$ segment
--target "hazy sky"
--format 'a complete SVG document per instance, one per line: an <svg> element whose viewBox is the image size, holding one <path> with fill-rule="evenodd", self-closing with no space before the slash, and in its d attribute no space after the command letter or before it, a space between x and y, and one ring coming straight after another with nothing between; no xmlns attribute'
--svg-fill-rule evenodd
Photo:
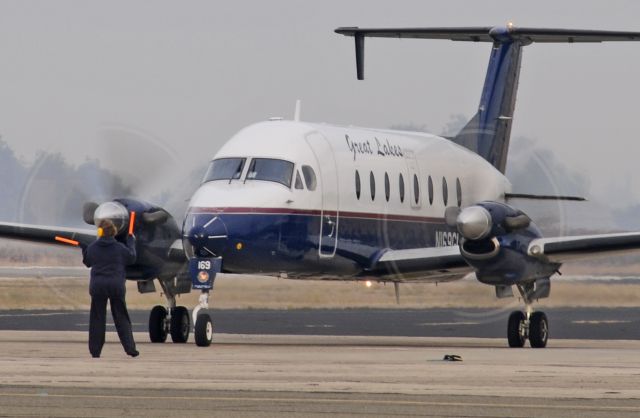
<svg viewBox="0 0 640 418"><path fill-rule="evenodd" d="M302 99L302 119L385 128L398 123L426 124L435 134L440 132L453 113L473 114L478 103L490 45L436 41L367 39L365 82L356 81L352 39L332 33L337 26L424 26L497 25L512 21L517 25L640 31L640 2L634 1L340 1L59 1L0 1L0 134L23 158L32 160L35 150L61 151L73 161L100 156L95 142L106 126L125 126L136 132L145 132L177 151L179 160L190 166L212 156L224 141L245 125L274 116L291 117L297 97ZM536 139L540 147L549 148L570 168L589 174L594 193L621 198L615 205L640 201L640 188L637 96L640 91L640 43L581 45L532 45L525 49L513 133Z"/></svg>

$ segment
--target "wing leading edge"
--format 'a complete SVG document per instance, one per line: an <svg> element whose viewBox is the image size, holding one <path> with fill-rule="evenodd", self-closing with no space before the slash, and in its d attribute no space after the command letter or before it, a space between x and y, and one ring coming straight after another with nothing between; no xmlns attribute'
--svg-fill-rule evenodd
<svg viewBox="0 0 640 418"><path fill-rule="evenodd" d="M563 263L595 256L616 255L640 251L640 232L591 235L561 237L540 238L532 241L527 248L528 255L553 262L559 263Z"/></svg>
<svg viewBox="0 0 640 418"><path fill-rule="evenodd" d="M77 241L82 245L88 245L96 239L95 231L87 229L55 227L14 223L0 223L0 238L12 239L30 242L47 244L70 245L56 240L56 236L71 240Z"/></svg>
<svg viewBox="0 0 640 418"><path fill-rule="evenodd" d="M457 280L462 278L474 270L466 263L457 246L448 247L434 247L396 250L388 249L380 252L372 261L365 274L381 277L385 280L400 282L437 282Z"/></svg>
<svg viewBox="0 0 640 418"><path fill-rule="evenodd" d="M443 247L421 248L397 250L388 249L380 252L372 261L369 268L365 269L365 275L371 275L390 281L434 282L439 281L448 281L460 279L473 271L464 259L458 246ZM529 244L526 255L540 259L550 263L565 263L587 258L602 256L621 255L640 251L640 232L542 238L535 239Z"/></svg>

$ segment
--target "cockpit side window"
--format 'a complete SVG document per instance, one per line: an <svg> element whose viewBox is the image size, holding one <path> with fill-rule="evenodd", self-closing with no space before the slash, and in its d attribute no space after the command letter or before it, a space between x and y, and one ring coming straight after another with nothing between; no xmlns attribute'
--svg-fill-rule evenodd
<svg viewBox="0 0 640 418"><path fill-rule="evenodd" d="M293 163L287 161L275 159L261 158L253 158L250 164L246 178L246 181L255 180L270 181L282 184L288 188L291 187L294 165Z"/></svg>
<svg viewBox="0 0 640 418"><path fill-rule="evenodd" d="M295 189L303 189L303 185L299 171L296 171L295 183L294 184Z"/></svg>
<svg viewBox="0 0 640 418"><path fill-rule="evenodd" d="M301 167L307 189L311 191L315 190L317 186L317 182L315 173L312 167L307 165L304 165Z"/></svg>
<svg viewBox="0 0 640 418"><path fill-rule="evenodd" d="M227 180L240 179L247 158L221 158L212 161L208 168L206 173L203 179L203 183L215 180Z"/></svg>

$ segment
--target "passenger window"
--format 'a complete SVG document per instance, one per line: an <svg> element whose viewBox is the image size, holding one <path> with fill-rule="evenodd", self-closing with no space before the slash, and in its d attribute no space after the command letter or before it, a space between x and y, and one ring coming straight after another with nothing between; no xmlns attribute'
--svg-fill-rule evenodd
<svg viewBox="0 0 640 418"><path fill-rule="evenodd" d="M312 167L311 167L307 165L303 165L302 167L302 171L307 189L311 191L315 190L317 186L317 182L315 173Z"/></svg>
<svg viewBox="0 0 640 418"><path fill-rule="evenodd" d="M457 203L458 207L461 207L462 201L462 196L461 183L458 177L456 180L456 187L457 199Z"/></svg>
<svg viewBox="0 0 640 418"><path fill-rule="evenodd" d="M295 185L295 189L303 189L303 185L299 171L296 172Z"/></svg>
<svg viewBox="0 0 640 418"><path fill-rule="evenodd" d="M361 182L359 173L356 169L355 174L355 186L356 196L358 200L360 199L361 191Z"/></svg>
<svg viewBox="0 0 640 418"><path fill-rule="evenodd" d="M447 206L448 200L448 188L446 180L447 179L443 177L442 182L443 200L445 206Z"/></svg>
<svg viewBox="0 0 640 418"><path fill-rule="evenodd" d="M419 187L419 183L417 175L414 174L413 180L414 190L414 200L417 205L419 202L419 192L420 194Z"/></svg>
<svg viewBox="0 0 640 418"><path fill-rule="evenodd" d="M403 202L404 202L405 193L405 189L404 180L402 174L400 174L399 177L399 187L400 201Z"/></svg>
<svg viewBox="0 0 640 418"><path fill-rule="evenodd" d="M371 170L370 175L370 184L371 200L374 201L375 199L375 194L376 190L375 183L375 178L373 173Z"/></svg>
<svg viewBox="0 0 640 418"><path fill-rule="evenodd" d="M433 203L434 194L433 183L431 176L429 176L428 179L428 194L429 204L432 205Z"/></svg>
<svg viewBox="0 0 640 418"><path fill-rule="evenodd" d="M385 172L385 197L387 202L389 201L390 197L390 183L388 173Z"/></svg>

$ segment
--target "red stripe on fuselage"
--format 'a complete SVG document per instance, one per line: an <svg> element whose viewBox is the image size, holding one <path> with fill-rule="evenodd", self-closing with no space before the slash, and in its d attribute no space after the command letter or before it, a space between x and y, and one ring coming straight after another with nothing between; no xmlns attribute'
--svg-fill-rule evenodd
<svg viewBox="0 0 640 418"><path fill-rule="evenodd" d="M313 210L282 208L262 208L240 207L190 207L187 214L203 214L207 213L216 214L240 214L297 215L320 216L324 213L321 210ZM404 215L357 212L341 211L323 211L332 217L337 215L341 218L355 218L414 222L437 223L443 223L445 218L428 217Z"/></svg>

